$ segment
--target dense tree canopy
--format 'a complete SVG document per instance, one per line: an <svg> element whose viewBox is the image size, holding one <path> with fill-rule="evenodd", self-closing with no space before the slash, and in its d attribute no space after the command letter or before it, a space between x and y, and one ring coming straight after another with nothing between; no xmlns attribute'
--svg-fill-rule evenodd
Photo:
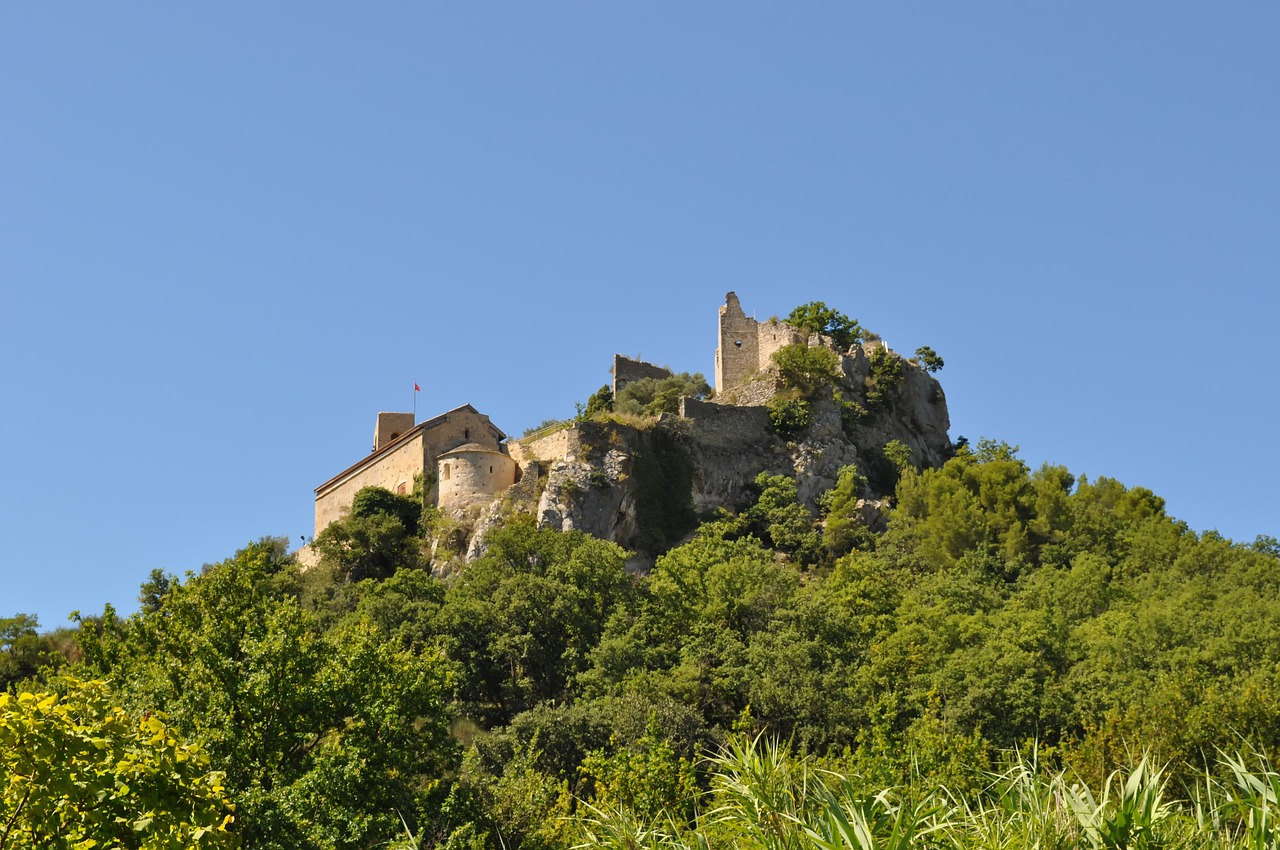
<svg viewBox="0 0 1280 850"><path fill-rule="evenodd" d="M446 580L424 570L433 537L449 524L411 500L375 492L364 496L320 566L303 573L272 540L261 541L197 575L149 577L136 616L81 618L82 674L110 678L126 718L162 711L176 739L198 740L236 813L226 827L247 847L360 848L414 838L420 846L563 848L575 842L563 818L606 809L696 819L685 798L716 786L698 755L764 733L810 758L884 786L929 783L980 795L1005 753L1026 751L1098 788L1131 753L1147 752L1179 782L1226 776L1216 753L1238 750L1242 736L1265 753L1280 747L1280 552L1269 537L1244 545L1186 528L1151 491L1046 465L1032 471L1008 444L983 439L933 470L895 462L892 500L872 504L861 469L846 466L814 516L799 503L794 479L762 474L741 511L708 517L689 535L673 530L649 570L628 571L628 552L584 534L551 532L517 513L489 535L481 556ZM20 615L0 622L0 655L9 679L44 675L56 691L49 661L70 659ZM389 533L358 538L354 529L377 523ZM87 727L108 719L86 713Z"/></svg>

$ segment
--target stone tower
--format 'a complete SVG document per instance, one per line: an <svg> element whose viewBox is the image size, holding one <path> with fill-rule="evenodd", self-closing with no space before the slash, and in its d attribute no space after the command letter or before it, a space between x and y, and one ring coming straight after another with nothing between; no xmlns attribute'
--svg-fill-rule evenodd
<svg viewBox="0 0 1280 850"><path fill-rule="evenodd" d="M759 368L758 335L758 322L746 316L735 293L731 291L726 294L725 303L719 309L719 331L715 365L715 389L718 395L730 387L742 385L745 379Z"/></svg>

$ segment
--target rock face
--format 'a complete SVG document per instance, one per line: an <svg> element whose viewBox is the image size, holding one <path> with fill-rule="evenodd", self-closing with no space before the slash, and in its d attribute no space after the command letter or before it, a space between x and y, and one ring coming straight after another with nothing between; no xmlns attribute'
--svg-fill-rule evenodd
<svg viewBox="0 0 1280 850"><path fill-rule="evenodd" d="M781 388L776 373L760 372L735 393L736 405L684 399L678 416L667 415L645 428L611 421L578 423L562 440L561 456L547 462L547 479L533 511L540 526L564 530L577 529L641 552L656 553L678 542L702 518L721 508L736 510L750 504L754 479L763 472L796 478L800 501L816 514L817 499L834 485L841 468L852 463L870 480L866 504L891 493L896 471L882 453L886 444L896 439L908 449L911 463L920 468L938 466L950 456L949 417L940 384L924 370L873 343L865 349L857 344L840 357L840 376L834 388L839 396L814 400L812 423L790 441L776 434L765 402ZM885 362L895 366L897 377L890 381L883 378ZM878 374L873 358L882 362ZM879 374L879 393L873 391Z"/></svg>

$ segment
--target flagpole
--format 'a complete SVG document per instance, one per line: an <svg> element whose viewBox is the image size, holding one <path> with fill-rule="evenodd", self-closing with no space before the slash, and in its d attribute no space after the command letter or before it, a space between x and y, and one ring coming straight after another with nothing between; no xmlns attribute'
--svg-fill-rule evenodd
<svg viewBox="0 0 1280 850"><path fill-rule="evenodd" d="M415 382L414 386L413 397L413 417L416 425L416 398L418 393L417 386L418 386Z"/></svg>

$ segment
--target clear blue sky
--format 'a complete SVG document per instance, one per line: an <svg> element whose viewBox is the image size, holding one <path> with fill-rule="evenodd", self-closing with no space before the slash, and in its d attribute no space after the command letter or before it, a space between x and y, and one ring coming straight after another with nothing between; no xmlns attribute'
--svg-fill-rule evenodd
<svg viewBox="0 0 1280 850"><path fill-rule="evenodd" d="M1021 445L1023 458L1155 489L1176 517L1241 541L1277 534L1275 321L1280 308L1280 5L1269 3L734 3L7 3L0 7L0 414L0 617L25 611L56 628L71 610L134 609L138 586L153 567L180 573L223 558L257 536L312 533L312 488L367 452L377 410L407 409L417 380L420 417L470 402L512 435L548 417L563 417L605 381L615 351L711 374L716 309L731 288L760 319L816 298L857 317L904 353L928 343L942 354L954 436L990 436Z"/></svg>

